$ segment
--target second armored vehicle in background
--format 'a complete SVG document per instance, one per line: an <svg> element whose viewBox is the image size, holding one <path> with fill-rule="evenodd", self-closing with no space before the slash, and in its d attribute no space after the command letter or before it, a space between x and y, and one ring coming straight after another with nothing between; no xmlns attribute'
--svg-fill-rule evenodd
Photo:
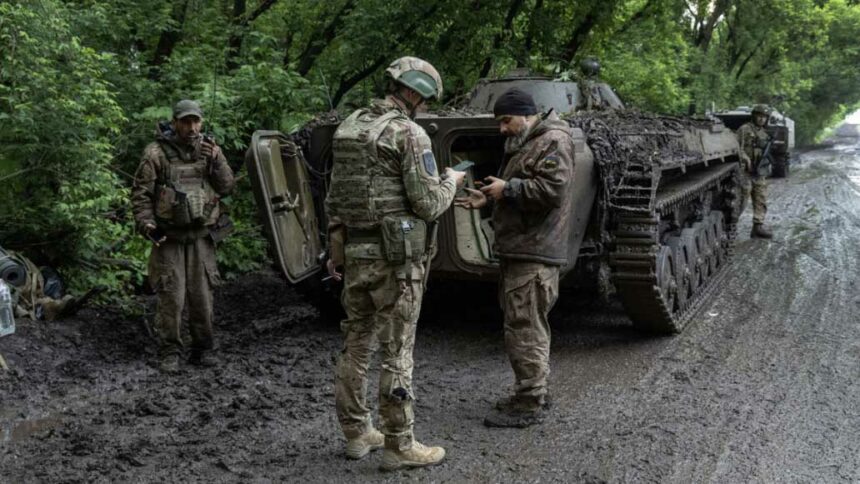
<svg viewBox="0 0 860 484"><path fill-rule="evenodd" d="M771 177L780 178L788 176L790 169L790 161L791 151L795 146L795 125L793 120L785 116L775 109L771 109L769 117L765 128L772 138L773 142L771 152ZM747 106L741 106L735 109L716 112L712 114L720 119L726 126L735 131L747 122L752 121L752 108Z"/></svg>

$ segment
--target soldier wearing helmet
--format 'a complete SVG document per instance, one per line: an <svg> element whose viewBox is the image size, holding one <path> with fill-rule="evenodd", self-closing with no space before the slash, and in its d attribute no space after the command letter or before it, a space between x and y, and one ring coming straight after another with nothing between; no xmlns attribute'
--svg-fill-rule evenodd
<svg viewBox="0 0 860 484"><path fill-rule="evenodd" d="M770 239L773 235L771 231L765 227L764 222L767 210L767 182L762 170L767 161L765 159L766 151L770 141L770 137L765 128L770 111L766 105L758 104L752 108L752 121L746 123L738 129L737 135L741 150L741 159L743 164L742 177L743 197L741 207L741 213L751 197L753 209L753 226L750 237Z"/></svg>
<svg viewBox="0 0 860 484"><path fill-rule="evenodd" d="M411 118L426 110L428 100L441 98L442 80L435 68L427 62L414 57L404 57L394 61L386 70L386 97L352 113L338 128L333 139L333 168L330 188L325 203L329 224L330 258L327 264L329 275L345 282L341 300L347 316L341 325L346 342L336 365L335 394L337 417L347 440L346 457L359 460L372 450L384 447L382 470L433 465L442 461L446 451L440 447L425 447L413 438L412 354L417 323L431 255L435 246L434 222L452 203L456 189L463 184L465 173L447 168L443 176L439 175L428 134ZM379 390L380 433L374 426L366 399L368 366L377 347L383 351Z"/></svg>

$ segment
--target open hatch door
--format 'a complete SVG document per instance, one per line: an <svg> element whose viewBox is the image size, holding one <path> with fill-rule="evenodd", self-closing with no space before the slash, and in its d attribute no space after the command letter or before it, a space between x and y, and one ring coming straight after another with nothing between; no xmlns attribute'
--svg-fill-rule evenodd
<svg viewBox="0 0 860 484"><path fill-rule="evenodd" d="M291 283L296 283L320 271L323 251L313 197L310 187L308 173L303 154L287 136L277 131L255 131L245 158L257 204L275 262Z"/></svg>

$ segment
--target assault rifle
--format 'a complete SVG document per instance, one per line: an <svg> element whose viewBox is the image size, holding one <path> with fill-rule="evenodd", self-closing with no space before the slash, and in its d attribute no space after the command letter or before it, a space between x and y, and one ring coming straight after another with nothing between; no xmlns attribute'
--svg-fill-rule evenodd
<svg viewBox="0 0 860 484"><path fill-rule="evenodd" d="M764 148L761 156L753 168L753 172L757 177L762 175L761 171L762 169L771 165L773 160L770 153L774 140L772 136L770 136Z"/></svg>

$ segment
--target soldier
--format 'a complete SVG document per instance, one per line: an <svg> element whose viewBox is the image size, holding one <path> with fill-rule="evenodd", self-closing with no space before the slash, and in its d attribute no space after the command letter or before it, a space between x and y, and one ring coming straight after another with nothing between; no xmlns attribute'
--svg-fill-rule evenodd
<svg viewBox="0 0 860 484"><path fill-rule="evenodd" d="M752 121L744 124L736 132L741 149L743 196L740 213L742 213L749 199L752 198L753 210L753 226L750 234L752 238L761 238L770 239L774 234L763 225L767 210L767 182L765 177L761 172L764 152L770 142L770 137L764 127L769 116L769 110L767 106L759 104L752 109Z"/></svg>
<svg viewBox="0 0 860 484"><path fill-rule="evenodd" d="M525 427L541 422L548 407L548 386L550 342L549 312L557 300L560 269L568 263L569 222L572 202L569 188L573 175L573 143L569 126L551 113L540 115L532 98L528 93L515 88L505 92L493 106L501 134L507 137L499 178L490 176L480 191L467 188L468 196L455 199L456 206L471 209L478 209L493 202L493 219L495 235L495 250L501 261L499 297L504 313L505 346L515 375L515 394L498 402L483 422L490 427Z"/></svg>
<svg viewBox="0 0 860 484"><path fill-rule="evenodd" d="M214 346L212 323L213 303L212 288L220 282L215 255L215 241L221 239L223 228L230 226L221 210L220 198L231 192L234 185L234 175L220 149L210 137L201 135L203 113L196 101L183 100L174 105L172 123L160 125L156 140L146 147L135 177L132 193L132 203L137 229L152 242L148 271L150 283L157 292L158 302L155 323L159 339L159 368L164 373L176 373L179 369L179 355L183 346L181 323L183 308L187 298L189 327L191 336L190 363L201 366L216 366L217 361L212 353Z"/></svg>
<svg viewBox="0 0 860 484"><path fill-rule="evenodd" d="M439 178L429 136L412 119L416 113L425 111L427 101L440 98L442 91L441 77L432 65L418 58L404 57L394 61L385 71L387 81L386 98L356 111L339 126L333 140L334 165L326 205L332 244L328 270L335 279L340 280L339 265L344 264L344 287L341 300L347 315L341 326L345 334L345 345L336 365L335 394L337 416L347 440L346 456L353 459L363 458L369 451L384 446L381 470L432 465L441 462L446 453L442 447L426 447L413 439L413 422L412 355L415 333L431 255L435 246L434 221L451 205L457 187L462 185L465 173L449 169ZM383 357L379 388L379 411L382 433L374 429L366 401L367 373L371 358L378 345L382 347Z"/></svg>

